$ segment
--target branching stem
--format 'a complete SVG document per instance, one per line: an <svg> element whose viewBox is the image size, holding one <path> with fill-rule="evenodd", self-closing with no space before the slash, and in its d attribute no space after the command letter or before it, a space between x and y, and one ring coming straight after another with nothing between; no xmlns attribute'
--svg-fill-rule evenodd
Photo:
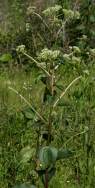
<svg viewBox="0 0 95 188"><path fill-rule="evenodd" d="M47 122L41 115L38 111L36 111L34 107L30 104L31 103L27 101L18 91L11 87L8 88L11 90L19 96L20 96L21 100L22 98L23 100L33 111L42 121L43 122L46 124Z"/></svg>
<svg viewBox="0 0 95 188"><path fill-rule="evenodd" d="M78 80L82 78L82 76L80 76L78 77L71 82L67 87L65 90L66 91L63 91L59 97L55 102L53 106L53 108L55 108L61 99L67 92L72 85Z"/></svg>
<svg viewBox="0 0 95 188"><path fill-rule="evenodd" d="M27 53L23 52L24 55L34 62L37 66L38 67L42 69L49 77L51 76L49 72L41 66L39 62L29 55Z"/></svg>

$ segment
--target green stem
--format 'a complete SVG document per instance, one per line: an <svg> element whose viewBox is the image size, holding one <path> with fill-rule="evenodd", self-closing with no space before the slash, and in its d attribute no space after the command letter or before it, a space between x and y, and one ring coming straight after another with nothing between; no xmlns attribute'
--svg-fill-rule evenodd
<svg viewBox="0 0 95 188"><path fill-rule="evenodd" d="M53 106L53 108L55 108L64 95L65 95L71 86L78 80L82 78L82 76L80 76L78 77L71 82L67 87L65 90L65 92L64 90L55 102Z"/></svg>
<svg viewBox="0 0 95 188"><path fill-rule="evenodd" d="M52 125L53 124L52 119L52 117L53 105L54 104L50 103L50 109L49 116L48 129L48 140L47 144L48 146L51 141L51 137ZM51 75L50 80L50 87L52 98L54 95L54 68L53 69L49 69L51 70L49 71ZM54 64L52 62L52 67L54 67Z"/></svg>

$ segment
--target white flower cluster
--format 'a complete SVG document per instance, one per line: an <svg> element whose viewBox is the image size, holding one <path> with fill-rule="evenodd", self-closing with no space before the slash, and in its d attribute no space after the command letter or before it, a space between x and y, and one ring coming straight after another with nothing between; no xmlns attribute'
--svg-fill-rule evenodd
<svg viewBox="0 0 95 188"><path fill-rule="evenodd" d="M66 9L63 9L63 12L66 19L79 19L80 18L80 14L79 11L74 11Z"/></svg>
<svg viewBox="0 0 95 188"><path fill-rule="evenodd" d="M80 48L76 46L73 46L72 49L74 53L80 54L81 52Z"/></svg>
<svg viewBox="0 0 95 188"><path fill-rule="evenodd" d="M81 61L81 52L80 48L76 46L71 46L73 47L70 47L71 52L68 54L64 54L63 57L66 62L72 62L74 64L82 62Z"/></svg>
<svg viewBox="0 0 95 188"><path fill-rule="evenodd" d="M60 54L60 51L58 50L50 50L46 48L42 50L38 57L38 59L43 61L52 60L56 60Z"/></svg>
<svg viewBox="0 0 95 188"><path fill-rule="evenodd" d="M26 30L27 32L30 31L30 26L31 28L30 23L26 23Z"/></svg>
<svg viewBox="0 0 95 188"><path fill-rule="evenodd" d="M95 47L94 49L90 49L90 54L95 57Z"/></svg>
<svg viewBox="0 0 95 188"><path fill-rule="evenodd" d="M43 11L43 14L46 16L55 16L58 11L62 8L60 5L55 5L54 7L50 7Z"/></svg>
<svg viewBox="0 0 95 188"><path fill-rule="evenodd" d="M16 51L20 53L24 53L25 51L25 45L19 45L16 50Z"/></svg>
<svg viewBox="0 0 95 188"><path fill-rule="evenodd" d="M70 61L70 54L64 54L63 57L65 61Z"/></svg>

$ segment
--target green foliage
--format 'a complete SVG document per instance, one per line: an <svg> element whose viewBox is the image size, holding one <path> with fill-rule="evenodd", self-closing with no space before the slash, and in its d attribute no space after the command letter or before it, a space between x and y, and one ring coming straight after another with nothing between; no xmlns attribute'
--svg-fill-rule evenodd
<svg viewBox="0 0 95 188"><path fill-rule="evenodd" d="M40 164L39 165L41 169L45 170L51 167L51 165L52 165L56 162L57 156L57 149L56 148L52 148L52 147L47 146L42 148L41 148L39 152L38 159Z"/></svg>

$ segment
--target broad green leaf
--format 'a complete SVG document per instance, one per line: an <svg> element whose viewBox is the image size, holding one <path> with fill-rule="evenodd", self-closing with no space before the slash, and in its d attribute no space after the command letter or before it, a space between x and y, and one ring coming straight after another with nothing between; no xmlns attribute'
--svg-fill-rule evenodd
<svg viewBox="0 0 95 188"><path fill-rule="evenodd" d="M75 153L67 149L61 149L58 151L57 160L64 159L74 156L72 155Z"/></svg>
<svg viewBox="0 0 95 188"><path fill-rule="evenodd" d="M40 165L42 168L43 169L45 169L49 167L52 162L52 153L49 147L45 146L47 147L42 148L39 153L39 157Z"/></svg>
<svg viewBox="0 0 95 188"><path fill-rule="evenodd" d="M5 53L7 54L2 54L4 55L0 56L0 61L3 62L8 62L12 60L12 57L10 53Z"/></svg>
<svg viewBox="0 0 95 188"><path fill-rule="evenodd" d="M52 155L52 162L54 163L56 161L58 154L58 150L56 148L52 147L49 149L51 149Z"/></svg>
<svg viewBox="0 0 95 188"><path fill-rule="evenodd" d="M57 149L52 147L47 146L42 148L41 149L39 152L39 158L41 170L42 169L44 170L48 168L53 164L51 163L55 163L57 158Z"/></svg>

